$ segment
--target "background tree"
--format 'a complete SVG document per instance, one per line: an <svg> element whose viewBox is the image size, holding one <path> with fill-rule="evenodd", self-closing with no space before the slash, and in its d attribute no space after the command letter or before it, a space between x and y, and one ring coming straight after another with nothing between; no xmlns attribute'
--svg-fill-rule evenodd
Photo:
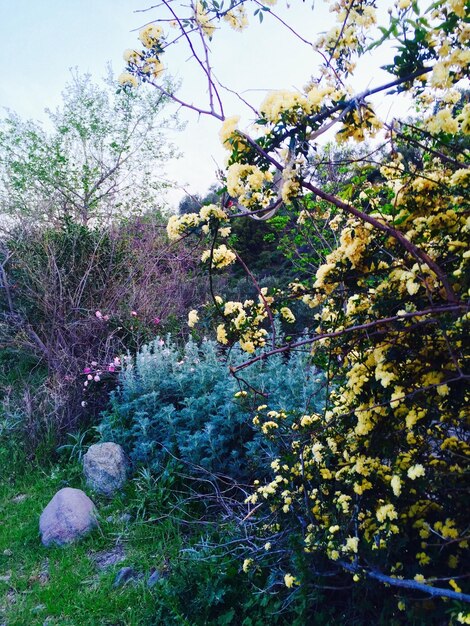
<svg viewBox="0 0 470 626"><path fill-rule="evenodd" d="M163 162L177 154L165 134L180 127L174 114L165 114L169 99L157 93L129 93L110 77L101 88L92 83L89 76L75 74L63 95L63 106L49 114L49 129L11 114L0 123L0 197L3 233L0 248L0 367L4 373L1 389L5 419L15 426L23 443L31 451L48 439L50 443L59 441L69 431L92 423L107 400L107 393L114 383L115 357L135 350L158 334L178 330L190 304L201 301L203 291L195 270L196 251L166 242L162 211L165 206L164 193L169 184L163 180ZM96 377L104 382L87 395L84 383L92 385Z"/></svg>
<svg viewBox="0 0 470 626"><path fill-rule="evenodd" d="M37 224L57 224L67 218L82 225L110 222L118 216L141 214L165 206L164 193L169 184L165 177L163 162L178 155L165 134L180 127L175 114L165 112L170 102L168 97L154 92L130 92L120 88L110 74L101 86L92 83L89 75L81 75L75 72L63 93L63 104L55 111L47 110L49 120L46 127L30 120L23 120L12 112L0 122L0 210L4 217L3 223L14 224L26 218ZM167 81L168 88L173 89L171 82Z"/></svg>

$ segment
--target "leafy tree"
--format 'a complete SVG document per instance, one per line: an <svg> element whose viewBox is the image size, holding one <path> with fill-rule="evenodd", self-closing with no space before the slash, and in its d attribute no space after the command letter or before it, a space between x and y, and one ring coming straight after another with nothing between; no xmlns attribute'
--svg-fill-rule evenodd
<svg viewBox="0 0 470 626"><path fill-rule="evenodd" d="M165 135L167 130L180 127L174 114L165 114L164 109L168 107L169 98L154 92L130 92L120 88L110 74L102 86L93 84L89 75L74 73L63 94L63 104L55 111L47 110L49 120L46 128L30 120L23 120L13 112L0 122L0 207L4 223L15 224L26 218L36 224L57 224L67 218L84 225L108 222L119 216L143 213L164 207L162 195L168 184L165 179L163 163L177 154Z"/></svg>

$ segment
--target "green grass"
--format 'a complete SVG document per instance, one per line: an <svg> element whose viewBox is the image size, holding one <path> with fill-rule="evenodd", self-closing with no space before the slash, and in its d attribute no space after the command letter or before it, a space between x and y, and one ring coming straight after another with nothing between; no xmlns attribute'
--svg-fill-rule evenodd
<svg viewBox="0 0 470 626"><path fill-rule="evenodd" d="M0 599L0 625L15 626L158 626L234 625L262 626L266 624L301 623L280 618L270 619L270 600L259 603L247 577L240 573L241 561L219 550L215 553L201 546L205 540L224 540L223 527L183 523L165 515L176 501L181 485L175 484L171 471L164 472L158 480L143 470L129 481L125 491L110 501L90 493L84 484L80 464L71 462L46 468L25 463L10 464L4 447L0 452ZM80 542L63 547L46 548L40 543L39 520L41 512L56 492L66 486L81 488L91 496L99 511L99 527ZM125 559L103 570L97 567L92 555L113 549L118 543L124 547ZM142 577L138 582L117 588L113 586L117 572L124 566L132 566ZM153 569L162 573L159 581L152 589L147 586L148 578ZM177 514L183 518L188 512L197 518L198 511L182 503ZM132 515L129 521L120 518L125 513Z"/></svg>
<svg viewBox="0 0 470 626"><path fill-rule="evenodd" d="M266 581L260 571L249 577L240 571L244 556L229 553L222 545L227 541L233 543L233 528L226 522L215 519L209 524L202 506L184 503L184 486L168 467L159 478L141 470L129 481L124 491L110 501L90 493L83 482L81 466L78 461L45 467L18 462L22 455L17 451L16 462L11 462L10 452L0 446L0 625L13 626L213 626L248 626L283 625L302 626L306 623L321 626L331 623L327 615L317 609L313 621L307 617L308 605L300 597L284 611L285 587L279 583L268 593L262 593ZM93 498L99 513L99 527L80 542L63 547L46 548L40 543L39 520L41 512L56 492L66 486L81 488ZM124 548L125 559L103 570L98 568L93 556L100 552L112 550L118 544ZM142 577L136 583L117 588L113 585L118 571L125 566L132 566ZM150 589L146 583L153 569L162 574L158 583ZM177 504L176 518L166 514ZM122 519L124 513L130 514L130 520ZM185 516L196 523L184 523ZM211 549L208 544L220 546Z"/></svg>
<svg viewBox="0 0 470 626"><path fill-rule="evenodd" d="M65 486L83 488L80 469L76 464L46 469L35 468L19 473L12 472L0 486L0 624L5 622L10 626L42 625L47 619L48 624L95 626L99 624L128 625L154 624L156 599L161 595L161 590L149 590L146 583L151 568L164 569L167 563L175 559L180 548L180 535L176 524L167 520L148 525L144 520L120 521L119 516L128 510L136 510L136 490L132 481L124 494L110 502L93 497L100 513L100 528L79 543L62 548L44 548L40 541L38 526L40 513L57 490ZM112 549L118 543L122 543L126 559L102 571L98 570L92 557L95 552ZM145 577L136 584L114 589L113 584L117 570L126 565L132 566Z"/></svg>

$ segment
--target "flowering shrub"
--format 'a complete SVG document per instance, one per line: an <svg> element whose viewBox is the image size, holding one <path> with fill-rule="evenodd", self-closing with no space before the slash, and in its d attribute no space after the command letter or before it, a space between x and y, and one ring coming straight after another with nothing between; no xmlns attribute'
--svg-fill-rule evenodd
<svg viewBox="0 0 470 626"><path fill-rule="evenodd" d="M337 23L313 44L323 60L317 76L302 89L270 92L258 108L256 125L244 133L237 118L226 119L204 44L198 60L205 72L211 106L196 108L224 121L220 136L229 153L225 188L235 202L222 202L225 215L208 230L214 237L206 255L212 268L225 267L236 260L225 243L222 256L217 249L218 230L243 215L255 219L269 219L283 211L282 204L302 207L298 228L325 220L326 203L334 214L329 226L337 235L328 238L329 251L309 276L259 293L257 301L234 302L215 294L214 311L218 318L217 337L224 346L238 342L248 360L232 369L235 373L295 347L309 345L314 358L327 365L331 388L324 412L299 410L292 423L274 406L261 407L254 421L270 442L291 442L272 463L273 477L265 484L259 484L248 500L251 515L272 514L275 518L261 527L280 551L283 538L297 536L306 562L319 576L337 576L359 586L377 580L390 586L397 595L394 620L406 609L418 616L424 607L413 599L419 594L469 603L468 580L464 565L468 560L468 511L463 499L468 493L468 355L465 344L470 318L468 301L469 223L468 218L470 102L464 88L469 75L469 4L463 0L438 0L422 12L417 1L402 0L389 7L389 24L380 24L375 2L367 0L330 2ZM370 157L359 159L355 181L331 193L314 174L318 138L335 127L337 143L376 141L378 172L370 180L366 173ZM359 57L389 41L396 47L393 62L387 68L392 80L355 95L350 81ZM285 311L291 301L301 301L310 312L309 337L267 348L267 327L276 312ZM176 20L184 40L193 30L207 38L216 37L226 11L213 1L195 4L192 18ZM387 92L387 96L406 91L419 113L418 119L383 121L377 116L370 95ZM296 574L294 558L285 573L285 586L294 591L308 576ZM201 216L194 215L191 223L173 221L171 230L179 235L200 228ZM449 608L453 622L468 623L469 615L458 602ZM273 13L272 2L255 2L256 12ZM447 607L441 602L433 604L434 618L441 620ZM175 14L174 1L161 3ZM138 67L130 68L137 79L143 77ZM283 544L286 557L293 552Z"/></svg>

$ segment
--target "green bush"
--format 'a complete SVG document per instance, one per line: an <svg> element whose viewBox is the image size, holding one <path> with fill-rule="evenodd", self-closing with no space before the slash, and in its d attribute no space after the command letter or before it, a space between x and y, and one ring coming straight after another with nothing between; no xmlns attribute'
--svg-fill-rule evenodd
<svg viewBox="0 0 470 626"><path fill-rule="evenodd" d="M252 429L252 415L258 406L269 400L270 408L287 411L292 408L301 406L310 411L319 409L323 404L323 376L309 365L308 352L293 352L289 358L279 356L252 366L242 381L230 376L229 367L243 361L243 354L236 346L227 354L222 353L214 341L203 340L199 345L190 339L181 352L169 336L166 341L159 339L144 347L133 360L129 360L120 378L120 386L112 396L112 409L105 414L99 429L103 439L116 441L124 445L134 462L158 466L170 454L191 465L197 474L196 466L215 473L223 473L237 479L247 479L263 458L272 458L281 451L282 441L276 443L276 449ZM248 399L245 389L247 385L257 392Z"/></svg>

